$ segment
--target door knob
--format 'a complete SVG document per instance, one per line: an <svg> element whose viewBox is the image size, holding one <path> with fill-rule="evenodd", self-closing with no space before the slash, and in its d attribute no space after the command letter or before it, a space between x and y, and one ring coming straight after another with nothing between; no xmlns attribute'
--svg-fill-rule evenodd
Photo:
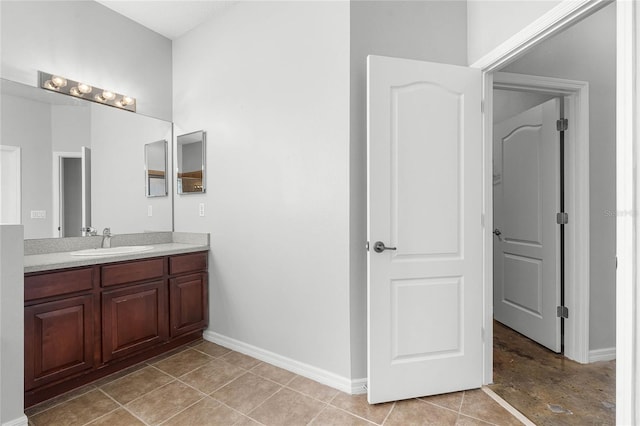
<svg viewBox="0 0 640 426"><path fill-rule="evenodd" d="M378 241L374 243L374 251L378 253L381 253L386 250L397 250L397 248L395 247L386 247L384 243L380 241Z"/></svg>
<svg viewBox="0 0 640 426"><path fill-rule="evenodd" d="M497 227L495 230L494 228L493 234L495 234L498 238L501 242L502 241L501 232Z"/></svg>

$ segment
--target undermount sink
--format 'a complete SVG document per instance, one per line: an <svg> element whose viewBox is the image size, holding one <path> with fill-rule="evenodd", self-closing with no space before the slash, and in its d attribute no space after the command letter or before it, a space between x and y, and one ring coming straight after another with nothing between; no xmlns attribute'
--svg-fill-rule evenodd
<svg viewBox="0 0 640 426"><path fill-rule="evenodd" d="M75 256L104 256L113 255L130 254L148 251L153 249L153 246L120 246L122 247L100 248L88 249L71 252L70 251L70 255Z"/></svg>

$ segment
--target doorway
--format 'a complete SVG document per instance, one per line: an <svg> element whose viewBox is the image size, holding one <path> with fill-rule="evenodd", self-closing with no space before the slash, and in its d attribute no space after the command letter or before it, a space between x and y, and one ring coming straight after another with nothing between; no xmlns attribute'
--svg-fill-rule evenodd
<svg viewBox="0 0 640 426"><path fill-rule="evenodd" d="M567 174L566 197L569 220L565 227L567 232L566 251L567 261L564 276L567 282L565 305L569 314L566 321L565 357L586 365L575 364L555 354L548 363L558 360L561 368L571 369L573 375L564 381L571 383L580 383L579 375L595 371L598 376L608 378L605 384L595 386L600 389L608 388L607 398L595 393L574 398L582 386L564 392L563 402L537 406L539 412L552 412L556 416L581 412L580 402L584 401L611 416L615 415L615 361L609 361L615 358L615 282L615 246L616 220L607 220L607 211L615 211L616 165L615 145L616 135L615 95L616 91L615 52L610 47L616 45L616 4L611 4L567 30L544 42L502 69L512 74L542 74L544 79L555 77L577 79L583 86L582 102L571 101L570 96L540 86L539 94L546 91L552 95L564 96L564 105L568 105L569 122L577 127L567 129L566 136L574 138L566 142L567 156L564 162ZM515 341L522 337L496 323L493 341L496 346L494 384L503 385L498 380L503 376L496 366L505 367L505 358L497 350L506 348L510 350L505 342ZM522 365L528 362L539 365L536 357L550 354L525 339L520 349L509 351L509 362ZM559 388L563 385L562 374L544 379L530 366L531 374L526 370L519 372L528 382L520 387L533 391L544 380ZM526 87L496 84L493 89L522 90ZM606 310L611 314L609 319L600 321L599 310ZM581 111L586 112L586 117L570 117ZM518 351L532 359L518 358ZM500 73L496 73L494 81L500 82ZM506 397L507 401L518 408L518 404ZM609 363L592 364L603 359ZM537 398L527 395L529 403ZM608 231L599 234L600 227ZM585 390L594 386L584 385ZM597 42L592 38L597 33ZM564 404L575 404L572 408ZM600 49L607 52L600 55Z"/></svg>
<svg viewBox="0 0 640 426"><path fill-rule="evenodd" d="M91 193L90 176L91 170L90 149L83 146L80 152L53 152L53 174L52 178L53 186L53 225L52 236L57 237L77 237L87 235L87 230L91 225Z"/></svg>

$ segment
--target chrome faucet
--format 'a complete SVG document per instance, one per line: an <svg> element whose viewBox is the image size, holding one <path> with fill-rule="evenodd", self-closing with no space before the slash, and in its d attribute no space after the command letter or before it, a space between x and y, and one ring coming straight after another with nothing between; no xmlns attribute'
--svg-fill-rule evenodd
<svg viewBox="0 0 640 426"><path fill-rule="evenodd" d="M110 229L111 228L104 228L103 233L103 237L101 247L104 248L110 248L111 246L111 239L112 235Z"/></svg>

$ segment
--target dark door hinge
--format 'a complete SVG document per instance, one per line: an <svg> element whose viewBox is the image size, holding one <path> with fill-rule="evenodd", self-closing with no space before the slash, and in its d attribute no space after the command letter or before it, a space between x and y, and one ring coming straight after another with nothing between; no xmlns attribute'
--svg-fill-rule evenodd
<svg viewBox="0 0 640 426"><path fill-rule="evenodd" d="M564 131L568 130L568 119L564 118L557 120L557 131Z"/></svg>
<svg viewBox="0 0 640 426"><path fill-rule="evenodd" d="M569 311L567 307L563 306L557 306L557 317L562 318L568 319L569 317Z"/></svg>
<svg viewBox="0 0 640 426"><path fill-rule="evenodd" d="M557 213L556 219L557 223L563 225L568 223L568 213L564 212L559 212L561 213Z"/></svg>

